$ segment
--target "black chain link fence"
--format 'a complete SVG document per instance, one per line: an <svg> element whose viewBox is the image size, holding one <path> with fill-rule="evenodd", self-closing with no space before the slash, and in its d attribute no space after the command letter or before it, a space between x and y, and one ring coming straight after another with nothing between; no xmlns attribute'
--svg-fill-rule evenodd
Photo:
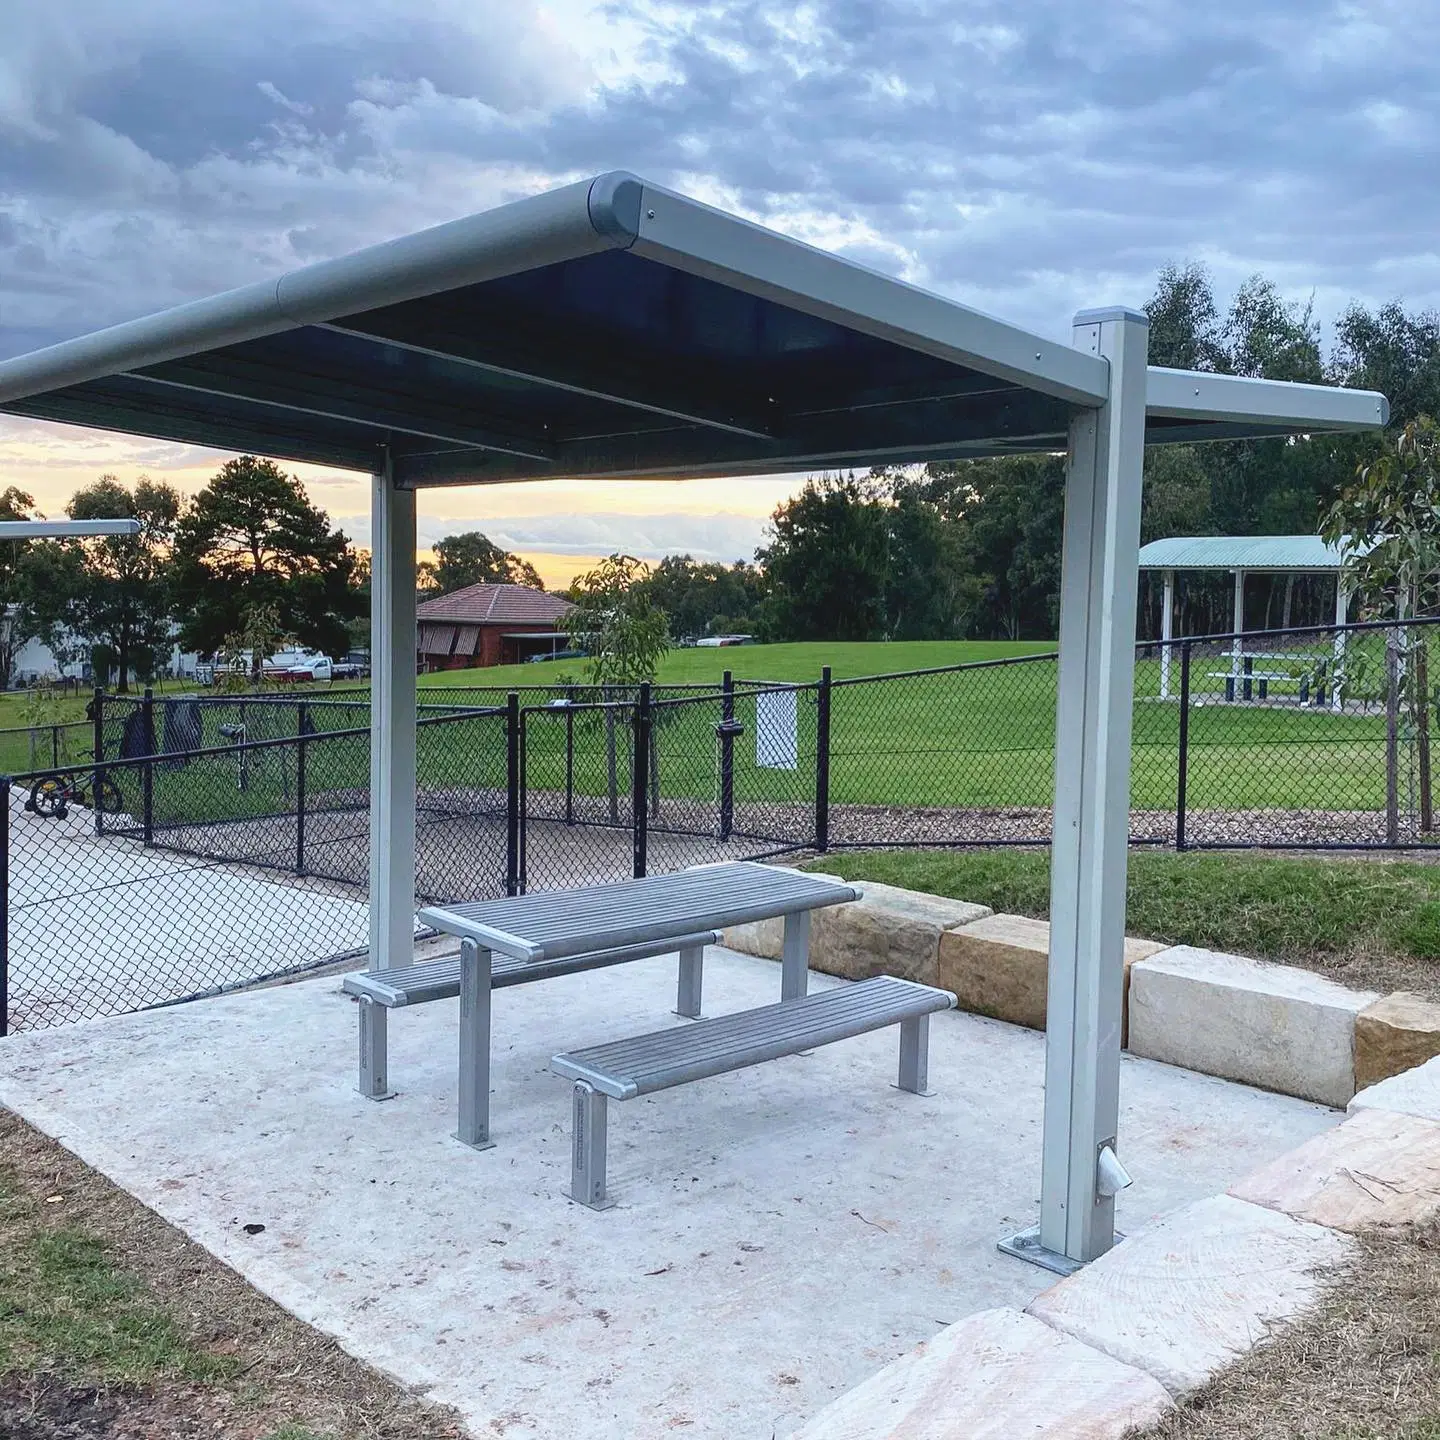
<svg viewBox="0 0 1440 1440"><path fill-rule="evenodd" d="M611 881L703 863L863 846L1045 845L1050 839L1058 660L1041 655L895 675L797 684L731 681L715 687L423 687L417 727L417 899L439 904ZM359 952L366 943L371 755L367 693L96 698L90 733L95 758L13 777L0 847L6 877L0 936L0 1017L23 1029L205 994ZM1439 621L1187 638L1137 649L1132 755L1131 842L1177 847L1392 848L1435 844L1431 751Z"/></svg>

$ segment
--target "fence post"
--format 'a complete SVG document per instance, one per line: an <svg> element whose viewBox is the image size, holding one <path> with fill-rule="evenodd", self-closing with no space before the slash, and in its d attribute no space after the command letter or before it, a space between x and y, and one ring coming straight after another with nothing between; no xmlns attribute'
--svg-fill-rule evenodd
<svg viewBox="0 0 1440 1440"><path fill-rule="evenodd" d="M142 812L143 842L146 847L153 847L154 833L154 754L156 747L154 721L154 698L153 689L147 686L143 693L144 730L146 757L142 769ZM95 797L98 810L99 802L99 793L98 788Z"/></svg>
<svg viewBox="0 0 1440 1440"><path fill-rule="evenodd" d="M308 709L306 702L300 701L297 706L296 789L296 837L295 874L302 876L306 874L306 816L307 794L307 731Z"/></svg>
<svg viewBox="0 0 1440 1440"><path fill-rule="evenodd" d="M646 876L648 862L648 806L650 734L651 730L651 687L649 682L641 682L633 715L632 800L633 876L638 879Z"/></svg>
<svg viewBox="0 0 1440 1440"><path fill-rule="evenodd" d="M518 768L518 798L517 881L518 893L525 894L528 890L528 725L524 710L519 713Z"/></svg>
<svg viewBox="0 0 1440 1440"><path fill-rule="evenodd" d="M59 769L60 725L52 725L51 729L52 747L52 769Z"/></svg>
<svg viewBox="0 0 1440 1440"><path fill-rule="evenodd" d="M815 849L822 854L828 850L832 671L829 665L822 668L817 696L816 775L815 804Z"/></svg>
<svg viewBox="0 0 1440 1440"><path fill-rule="evenodd" d="M722 677L722 715L719 729L720 755L719 840L726 841L730 839L733 828L734 788L734 725L735 717L733 672L726 670Z"/></svg>
<svg viewBox="0 0 1440 1440"><path fill-rule="evenodd" d="M1188 750L1190 707L1191 661L1191 645L1185 641L1181 648L1181 661L1176 818L1176 852L1186 850L1186 817L1188 774Z"/></svg>
<svg viewBox="0 0 1440 1440"><path fill-rule="evenodd" d="M1398 633L1393 628L1386 631L1386 839L1390 846L1398 845L1398 748L1399 678Z"/></svg>
<svg viewBox="0 0 1440 1440"><path fill-rule="evenodd" d="M101 787L104 776L103 768L104 750L104 705L105 693L102 686L96 686L93 692L91 709L92 715L92 753L95 766L92 777L92 796L94 800L94 828L97 835L103 833L103 810L100 803Z"/></svg>
<svg viewBox="0 0 1440 1440"><path fill-rule="evenodd" d="M567 826L574 826L574 708L573 688L567 696L565 716L566 724L565 791L565 822Z"/></svg>
<svg viewBox="0 0 1440 1440"><path fill-rule="evenodd" d="M506 894L510 897L519 893L519 808L520 802L519 779L519 754L520 732L519 699L518 692L508 693L506 715L507 761L506 871Z"/></svg>
<svg viewBox="0 0 1440 1440"><path fill-rule="evenodd" d="M0 1038L8 1035L9 995L9 920L10 858L9 854L11 779L7 776L0 776L0 787L3 791L3 806L0 810Z"/></svg>

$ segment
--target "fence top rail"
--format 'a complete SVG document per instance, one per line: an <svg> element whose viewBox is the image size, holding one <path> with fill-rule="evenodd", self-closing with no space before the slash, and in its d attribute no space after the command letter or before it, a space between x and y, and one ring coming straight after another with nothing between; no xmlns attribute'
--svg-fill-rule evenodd
<svg viewBox="0 0 1440 1440"><path fill-rule="evenodd" d="M370 739L371 729L368 725L337 730L322 730L311 733L183 750L157 751L148 755L120 758L90 759L66 765L13 773L8 777L11 782L30 781L76 772L91 773L100 770L107 772L137 768L156 763L227 757L283 747L314 746L341 739ZM505 708L470 709L458 715L423 716L416 719L417 727L433 727L484 718L505 717Z"/></svg>
<svg viewBox="0 0 1440 1440"><path fill-rule="evenodd" d="M31 724L18 726L0 727L0 735L19 734L29 734L33 732L72 729L83 729L89 731L92 727L92 722L84 720L78 721L37 721Z"/></svg>
<svg viewBox="0 0 1440 1440"><path fill-rule="evenodd" d="M1353 622L1339 626L1332 624L1305 626L1294 625L1260 630L1247 630L1240 632L1216 632L1197 635L1175 636L1167 642L1158 638L1139 643L1146 648L1180 647L1239 640L1243 642L1265 640L1275 637L1309 635L1332 637L1354 633L1402 630L1440 625L1440 616L1418 616L1375 621Z"/></svg>

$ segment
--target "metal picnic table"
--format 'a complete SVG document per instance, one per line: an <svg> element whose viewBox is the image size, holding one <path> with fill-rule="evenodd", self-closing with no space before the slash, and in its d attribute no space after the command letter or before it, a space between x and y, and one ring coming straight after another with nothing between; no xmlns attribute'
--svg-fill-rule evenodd
<svg viewBox="0 0 1440 1440"><path fill-rule="evenodd" d="M531 894L481 902L421 909L420 922L461 939L460 986L459 1111L457 1139L478 1149L489 1146L489 1115L492 954L508 957L519 971L534 964L539 978L564 971L554 963L574 958L576 969L591 968L585 958L780 917L785 918L781 976L781 1001L797 999L807 994L811 910L858 899L861 892L847 885L757 863L731 862L601 886ZM698 1015L701 950L682 952L680 980L681 1013ZM686 1009L687 991L695 1003Z"/></svg>

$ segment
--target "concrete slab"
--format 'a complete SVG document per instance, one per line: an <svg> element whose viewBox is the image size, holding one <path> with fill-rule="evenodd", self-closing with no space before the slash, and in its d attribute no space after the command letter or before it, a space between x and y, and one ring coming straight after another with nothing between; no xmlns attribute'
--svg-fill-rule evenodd
<svg viewBox="0 0 1440 1440"><path fill-rule="evenodd" d="M1150 1372L1178 1399L1191 1393L1224 1366L1254 1346L1272 1325L1296 1315L1312 1301L1319 1285L1318 1270L1342 1262L1354 1242L1340 1234L1222 1194L1177 1211L1039 1296L1027 1312L1121 1361Z"/></svg>
<svg viewBox="0 0 1440 1440"><path fill-rule="evenodd" d="M1354 1097L1348 1108L1352 1114L1368 1109L1384 1109L1407 1113L1440 1122L1440 1058L1436 1058L1363 1090Z"/></svg>
<svg viewBox="0 0 1440 1440"><path fill-rule="evenodd" d="M1440 1213L1440 1123L1383 1109L1365 1109L1230 1187L1230 1195L1304 1220L1352 1232L1365 1227L1427 1221Z"/></svg>
<svg viewBox="0 0 1440 1440"><path fill-rule="evenodd" d="M610 1143L615 1209L599 1214L569 1203L569 1087L546 1068L554 1052L671 1024L675 962L664 958L500 992L495 1001L494 1149L476 1154L454 1143L456 1004L399 1012L390 1023L396 1100L374 1105L354 1093L355 1009L331 978L12 1038L0 1046L0 1099L135 1193L289 1308L337 1336L354 1353L458 1406L480 1434L503 1428L508 1440L646 1440L680 1429L694 1436L771 1440L937 1331L979 1309L1024 1305L1051 1277L995 1251L996 1238L1034 1222L1038 1198L1044 1043L1041 1034L954 1012L931 1019L930 1099L892 1089L898 1041L893 1030L611 1108ZM1138 1183L1121 1198L1120 1225L1132 1234L1157 1214L1215 1191L1336 1122L1332 1111L1129 1057L1122 1062L1122 1147ZM718 1014L775 1000L779 966L716 949L706 962L706 1012Z"/></svg>
<svg viewBox="0 0 1440 1440"><path fill-rule="evenodd" d="M1132 966L1129 999L1129 1047L1136 1054L1335 1106L1344 1106L1354 1094L1354 1039L1356 1015L1379 997L1373 992L1352 991L1312 972L1184 945L1170 949Z"/></svg>
<svg viewBox="0 0 1440 1440"><path fill-rule="evenodd" d="M832 1403L793 1435L792 1440L1008 1440L1120 1440L1134 1427L1148 1426L1174 1404L1162 1386L1150 1375L1121 1363L1031 1317L1013 1310L995 1309L976 1314L944 1330Z"/></svg>

